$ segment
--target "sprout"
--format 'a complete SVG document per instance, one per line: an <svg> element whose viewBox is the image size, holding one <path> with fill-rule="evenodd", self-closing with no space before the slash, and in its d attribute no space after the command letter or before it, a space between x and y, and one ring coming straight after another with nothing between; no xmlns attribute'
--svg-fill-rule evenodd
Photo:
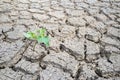
<svg viewBox="0 0 120 80"><path fill-rule="evenodd" d="M45 28L41 28L38 30L33 32L31 31L26 32L28 33L24 33L24 36L29 39L36 40L39 42L37 43L44 43L48 48L49 44L49 38L46 33L46 29Z"/></svg>

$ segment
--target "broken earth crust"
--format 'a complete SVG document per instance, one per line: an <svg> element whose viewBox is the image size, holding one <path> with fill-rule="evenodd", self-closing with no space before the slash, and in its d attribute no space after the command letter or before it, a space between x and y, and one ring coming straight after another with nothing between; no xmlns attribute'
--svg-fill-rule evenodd
<svg viewBox="0 0 120 80"><path fill-rule="evenodd" d="M120 80L120 3L118 2L106 0L0 0L0 80ZM41 26L47 29L50 39L50 47L46 48L43 44L39 44L34 41L26 39L23 35L23 33L29 31L33 31L39 29Z"/></svg>

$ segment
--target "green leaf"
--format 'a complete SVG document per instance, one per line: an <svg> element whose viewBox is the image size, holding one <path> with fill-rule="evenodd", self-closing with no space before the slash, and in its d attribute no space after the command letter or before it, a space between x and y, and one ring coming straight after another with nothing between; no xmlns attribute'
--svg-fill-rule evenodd
<svg viewBox="0 0 120 80"><path fill-rule="evenodd" d="M31 39L37 39L37 35L34 33L30 31L26 33L24 33L24 35L25 37Z"/></svg>
<svg viewBox="0 0 120 80"><path fill-rule="evenodd" d="M49 44L49 38L46 34L46 29L44 28L40 28L40 29L33 32L30 31L26 33L24 33L24 35L26 38L33 39L38 41L38 43L44 43L48 48Z"/></svg>
<svg viewBox="0 0 120 80"><path fill-rule="evenodd" d="M40 31L39 35L42 37L43 37L47 36L45 35L46 31L45 28L41 28Z"/></svg>
<svg viewBox="0 0 120 80"><path fill-rule="evenodd" d="M24 35L26 38L30 38L32 36L30 34L26 33L24 33Z"/></svg>
<svg viewBox="0 0 120 80"><path fill-rule="evenodd" d="M45 37L40 37L37 39L38 43L43 43L47 46L49 46L49 37L47 36Z"/></svg>

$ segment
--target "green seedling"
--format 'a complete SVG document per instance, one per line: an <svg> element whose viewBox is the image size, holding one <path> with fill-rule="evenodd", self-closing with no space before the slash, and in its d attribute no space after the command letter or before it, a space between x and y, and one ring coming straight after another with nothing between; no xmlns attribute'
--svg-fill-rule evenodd
<svg viewBox="0 0 120 80"><path fill-rule="evenodd" d="M40 28L40 29L33 32L31 31L26 32L28 33L24 33L24 36L29 39L36 40L39 42L37 43L44 43L48 48L49 44L49 38L46 33L46 29L44 28Z"/></svg>

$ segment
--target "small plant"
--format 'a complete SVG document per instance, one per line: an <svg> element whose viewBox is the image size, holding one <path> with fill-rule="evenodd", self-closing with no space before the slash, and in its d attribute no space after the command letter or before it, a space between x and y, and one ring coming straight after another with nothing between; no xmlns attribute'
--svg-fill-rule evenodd
<svg viewBox="0 0 120 80"><path fill-rule="evenodd" d="M37 43L44 43L48 48L49 44L49 38L46 33L46 29L44 28L39 28L41 29L31 32L33 31L29 31L26 33L24 33L24 36L29 39L36 40L39 42Z"/></svg>

